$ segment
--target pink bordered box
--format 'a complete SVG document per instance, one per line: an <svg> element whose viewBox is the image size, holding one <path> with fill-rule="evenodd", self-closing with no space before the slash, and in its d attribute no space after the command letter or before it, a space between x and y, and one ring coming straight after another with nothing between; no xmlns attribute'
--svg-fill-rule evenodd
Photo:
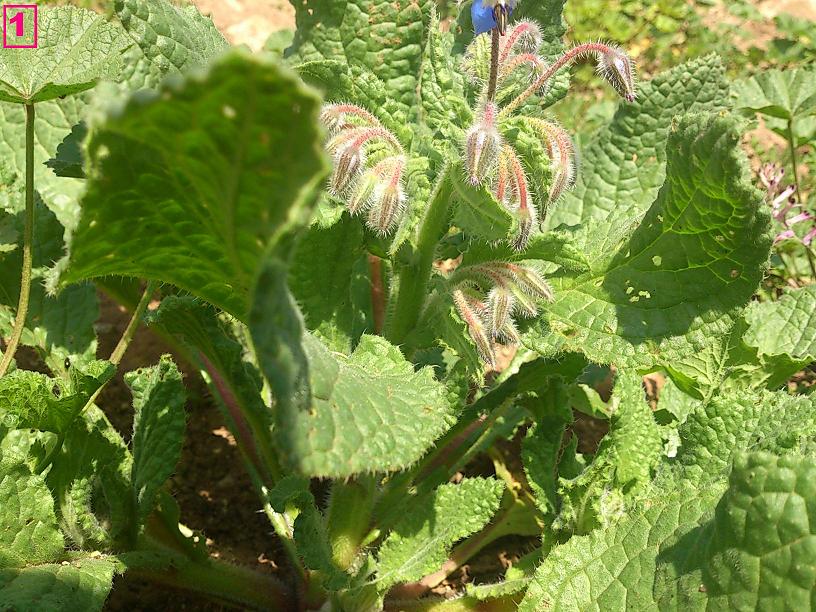
<svg viewBox="0 0 816 612"><path fill-rule="evenodd" d="M38 48L38 6L29 4L9 4L3 6L3 48Z"/></svg>

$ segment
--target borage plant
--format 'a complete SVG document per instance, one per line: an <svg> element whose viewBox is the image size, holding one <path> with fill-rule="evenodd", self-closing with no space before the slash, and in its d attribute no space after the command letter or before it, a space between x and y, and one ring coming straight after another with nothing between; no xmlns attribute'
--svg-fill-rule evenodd
<svg viewBox="0 0 816 612"><path fill-rule="evenodd" d="M110 21L73 8L42 10L50 44L22 55L0 54L8 160L4 167L2 324L7 372L0 380L0 609L101 609L115 573L123 571L201 592L232 605L262 609L693 609L761 606L808 608L814 585L811 566L815 423L812 400L779 390L790 375L816 357L811 319L816 293L808 286L766 303L749 303L766 269L772 237L762 194L750 185L722 66L716 56L697 60L636 86L633 66L622 49L596 42L563 49L562 2L482 2L463 7L459 20L442 29L430 0L295 2L298 30L282 58L231 51L208 19L160 0L116 0ZM172 359L127 375L135 411L133 439L127 446L94 402L144 319L207 381L235 438L258 498L290 560L283 576L256 573L210 558L202 537L184 526L166 481L179 457L184 429L184 386ZM625 99L611 123L591 137L578 168L571 138L546 111L568 92L568 65L589 56L602 77ZM509 542L523 543L502 581L464 584L451 600L432 596L440 584L488 547ZM132 322L110 359L95 361L95 289L90 279L134 308ZM573 426L574 410L608 421L609 431L593 455L578 452ZM597 363L618 367L612 397L605 402L590 385ZM659 369L669 375L654 411L645 400L640 374ZM27 371L13 362L18 344L33 347L47 373ZM43 76L20 81L20 66L43 66ZM140 296L118 276L149 281ZM502 344L516 354L508 366L497 368Z"/></svg>

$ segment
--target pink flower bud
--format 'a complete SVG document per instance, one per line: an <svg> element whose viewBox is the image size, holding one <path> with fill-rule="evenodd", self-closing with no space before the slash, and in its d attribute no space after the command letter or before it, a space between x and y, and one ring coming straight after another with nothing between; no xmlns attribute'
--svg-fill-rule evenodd
<svg viewBox="0 0 816 612"><path fill-rule="evenodd" d="M358 177L366 161L365 151L359 146L355 146L351 143L337 150L334 156L334 168L329 183L330 192L334 195L338 196L342 196L355 179Z"/></svg>
<svg viewBox="0 0 816 612"><path fill-rule="evenodd" d="M507 34L503 41L500 54L500 64L504 64L513 53L528 53L532 54L538 52L543 42L543 36L539 26L535 21L526 20L517 23Z"/></svg>
<svg viewBox="0 0 816 612"><path fill-rule="evenodd" d="M341 131L350 127L381 127L379 120L366 110L358 106L351 104L338 103L324 105L321 111L320 120L322 124L332 136L337 134ZM356 123L352 123L348 121L349 116L355 118Z"/></svg>
<svg viewBox="0 0 816 612"><path fill-rule="evenodd" d="M496 124L497 108L495 102L486 103L477 123L467 131L466 142L465 159L469 182L473 185L480 185L495 167L502 144L502 139Z"/></svg>

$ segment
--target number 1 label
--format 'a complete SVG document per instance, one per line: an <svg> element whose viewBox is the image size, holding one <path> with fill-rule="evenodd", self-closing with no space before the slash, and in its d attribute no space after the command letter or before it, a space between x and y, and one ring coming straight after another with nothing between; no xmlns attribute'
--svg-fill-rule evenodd
<svg viewBox="0 0 816 612"><path fill-rule="evenodd" d="M38 48L38 5L18 4L3 5L3 48Z"/></svg>

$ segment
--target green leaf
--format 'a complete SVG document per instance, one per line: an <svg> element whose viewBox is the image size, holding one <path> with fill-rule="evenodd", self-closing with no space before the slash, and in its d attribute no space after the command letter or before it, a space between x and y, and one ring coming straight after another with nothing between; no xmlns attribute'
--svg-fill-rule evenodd
<svg viewBox="0 0 816 612"><path fill-rule="evenodd" d="M341 0L337 2L292 3L295 8L297 28L293 42L285 54L292 64L322 60L339 60L351 67L362 66L373 72L403 108L403 119L407 120L408 109L416 104L418 79L430 16L431 0Z"/></svg>
<svg viewBox="0 0 816 612"><path fill-rule="evenodd" d="M129 43L120 26L108 22L101 16L91 11L72 7L39 7L39 44L37 48L24 49L16 48L3 48L0 52L0 100L22 104L32 104L78 93L91 88L101 79L116 79L122 67L122 53Z"/></svg>
<svg viewBox="0 0 816 612"><path fill-rule="evenodd" d="M590 261L602 260L617 250L616 245L632 228L633 219L641 215L649 209L666 177L666 160L673 147L667 145L673 118L686 113L715 112L723 109L729 90L722 61L712 55L679 66L639 85L637 101L620 105L611 124L597 132L581 155L581 166L574 189L567 192L550 213L546 226L553 228L562 224L583 226L583 246Z"/></svg>
<svg viewBox="0 0 816 612"><path fill-rule="evenodd" d="M346 477L363 472L387 472L402 469L417 461L425 451L451 424L452 412L444 385L435 380L430 367L415 371L411 363L405 360L398 348L379 337L363 336L352 355L333 354L313 336L303 333L302 320L285 286L285 272L279 263L270 261L258 280L250 322L250 329L261 367L276 396L276 434L284 462L304 474L325 477Z"/></svg>
<svg viewBox="0 0 816 612"><path fill-rule="evenodd" d="M815 603L816 575L813 565L816 548L816 530L812 518L816 512L816 462L810 459L792 456L777 457L767 453L752 453L737 457L730 479L730 487L717 506L712 523L700 535L702 557L686 557L692 566L702 566L700 571L687 571L680 588L676 609L688 609L704 597L707 609L810 609ZM705 586L703 595L697 587L701 583Z"/></svg>
<svg viewBox="0 0 816 612"><path fill-rule="evenodd" d="M97 406L90 406L67 432L62 446L46 476L46 481L56 501L60 528L74 548L97 550L121 546L121 537L129 533L135 520L131 483L132 459L121 437Z"/></svg>
<svg viewBox="0 0 816 612"><path fill-rule="evenodd" d="M439 487L433 494L413 500L405 507L403 517L385 539L378 553L376 586L382 593L394 584L416 580L438 569L447 558L451 546L461 539L482 529L498 510L505 484L495 479L467 478L456 484L446 484Z"/></svg>
<svg viewBox="0 0 816 612"><path fill-rule="evenodd" d="M691 412L679 430L681 444L673 468L678 478L689 479L702 483L723 477L738 452L751 450L764 450L777 453L799 449L800 441L816 434L816 412L813 398L789 395L783 392L746 392L714 399Z"/></svg>
<svg viewBox="0 0 816 612"><path fill-rule="evenodd" d="M113 576L116 568L115 564L103 558L82 557L74 560L59 563L32 565L19 569L0 569L0 609L22 612L60 612L66 610L80 610L91 612L102 610L111 588Z"/></svg>
<svg viewBox="0 0 816 612"><path fill-rule="evenodd" d="M788 291L779 300L751 304L745 313L745 319L749 326L743 338L746 344L757 349L759 355L776 356L783 355L803 365L816 360L816 284Z"/></svg>
<svg viewBox="0 0 816 612"><path fill-rule="evenodd" d="M78 178L85 178L83 166L83 159L81 147L84 140L87 135L87 127L84 121L76 124L66 138L61 142L57 148L55 156L47 161L45 165L52 169L57 177Z"/></svg>
<svg viewBox="0 0 816 612"><path fill-rule="evenodd" d="M572 423L572 414L568 403L566 401L555 404L557 412L535 421L522 442L521 457L526 478L535 499L536 505L542 514L551 518L556 515L559 505L557 494L557 468L562 449L562 442L567 426Z"/></svg>
<svg viewBox="0 0 816 612"><path fill-rule="evenodd" d="M6 457L0 457L0 497L3 501L0 507L0 608L3 604L4 591L2 587L4 570L8 568L22 567L56 559L63 552L64 544L62 536L57 527L53 499L42 477L31 473L27 466L10 462Z"/></svg>
<svg viewBox="0 0 816 612"><path fill-rule="evenodd" d="M467 234L488 241L506 240L513 229L514 215L502 205L486 187L475 187L466 182L464 171L460 168L454 168L450 174L458 202L454 215L453 223Z"/></svg>
<svg viewBox="0 0 816 612"><path fill-rule="evenodd" d="M153 509L157 492L174 471L181 454L185 427L184 406L186 395L180 372L169 355L164 355L156 366L125 374L125 381L132 390L134 409L132 485L137 507L138 520L143 521Z"/></svg>
<svg viewBox="0 0 816 612"><path fill-rule="evenodd" d="M271 447L272 413L261 398L262 382L260 374L254 366L244 360L244 348L235 337L218 318L215 308L193 298L169 296L163 299L158 309L148 314L146 318L148 325L157 327L176 339L190 351L190 357L208 381L215 396L221 399L234 426L230 425L231 430L237 433L243 444ZM252 431L242 431L238 423L244 424L245 419Z"/></svg>
<svg viewBox="0 0 816 612"><path fill-rule="evenodd" d="M207 65L211 59L229 48L228 43L214 25L211 18L201 15L194 6L175 6L166 0L115 0L114 9L128 35L137 46L128 58L128 69L133 71L126 76L131 87L138 88L145 87L156 88L162 77L168 74L184 73Z"/></svg>
<svg viewBox="0 0 816 612"><path fill-rule="evenodd" d="M785 120L803 118L816 113L816 71L811 66L786 70L765 70L747 79L735 82L734 93L737 108L747 111Z"/></svg>
<svg viewBox="0 0 816 612"><path fill-rule="evenodd" d="M341 221L326 229L313 225L303 232L299 238L289 265L288 284L304 316L306 327L323 340L331 349L348 353L358 338L357 332L371 316L367 308L355 300L355 289L361 285L369 289L370 283L367 274L361 279L357 264L362 260L367 269L367 252L365 248L363 226L345 214ZM370 305L370 292L366 292L367 301Z"/></svg>
<svg viewBox="0 0 816 612"><path fill-rule="evenodd" d="M54 378L36 372L16 370L0 378L0 412L5 426L14 429L35 429L60 434L65 432L94 393L114 375L115 368L107 362L102 361L91 364L85 373L78 368L72 370L72 381Z"/></svg>
<svg viewBox="0 0 816 612"><path fill-rule="evenodd" d="M59 219L60 223L70 230L75 227L79 214L78 198L84 183L75 179L58 177L43 163L52 158L58 146L80 120L86 111L85 95L79 95L66 98L37 103L34 124L34 158L35 184L40 197ZM0 121L4 125L0 145L4 168L8 170L9 176L3 176L3 182L9 185L14 182L14 175L18 178L19 188L8 208L13 211L24 210L25 142L25 110L23 105L0 101Z"/></svg>
<svg viewBox="0 0 816 612"><path fill-rule="evenodd" d="M635 499L648 485L662 453L662 438L652 412L645 400L641 377L633 373L619 373L611 406L610 431L603 439L591 464L575 478L560 478L558 491L562 502L556 525L559 529L567 528L578 533L585 533L597 527L610 524L619 519L625 510L626 499Z"/></svg>
<svg viewBox="0 0 816 612"><path fill-rule="evenodd" d="M558 609L571 610L653 610L754 609L758 591L767 597L790 588L789 597L800 597L812 591L813 573L791 572L791 555L802 549L784 549L786 543L799 542L806 545L810 537L804 500L811 501L813 462L798 458L800 439L814 436L813 399L764 392L760 397L722 398L697 409L680 428L680 452L676 460L666 460L652 488L617 522L555 547L539 567L520 610ZM760 449L791 454L785 459L758 454L759 460L740 458L742 451ZM731 490L720 501L732 463ZM725 603L724 580L735 599ZM758 586L759 564L768 563ZM805 567L814 556L810 553L798 567Z"/></svg>
<svg viewBox="0 0 816 612"><path fill-rule="evenodd" d="M57 296L49 295L43 285L51 273L49 266L64 255L63 237L65 230L53 213L37 200L35 204L35 215L32 284L25 327L21 339L21 344L38 349L51 371L57 374L64 374L66 357L74 364L85 364L95 359L96 337L94 326L99 314L96 292L92 285L84 283L67 287ZM0 335L10 335L14 321L19 297L24 217L21 211L12 216L0 213L0 227L8 229L11 243L6 247L0 247Z"/></svg>
<svg viewBox="0 0 816 612"><path fill-rule="evenodd" d="M105 124L94 130L87 151L92 174L83 203L83 216L71 246L70 263L62 283L111 274L143 277L172 283L243 319L246 314L248 294L263 253L289 230L303 222L303 208L313 202L313 190L327 170L324 158L318 147L317 98L277 66L237 53L224 58L205 75L192 76L176 87L167 83L160 94L134 96L120 112L113 112Z"/></svg>
<svg viewBox="0 0 816 612"><path fill-rule="evenodd" d="M747 174L747 161L738 146L740 135L734 118L700 114L686 117L674 126L667 145L668 161L666 181L654 204L634 232L605 247L609 254L595 256L591 272L574 279L553 279L555 302L546 310L546 320L534 322L523 339L526 345L547 355L556 346L582 350L594 361L646 368L659 364L668 364L699 352L731 330L744 304L750 299L764 273L771 241L768 231L769 221L761 194L752 186ZM591 221L593 233L615 225L599 218Z"/></svg>

